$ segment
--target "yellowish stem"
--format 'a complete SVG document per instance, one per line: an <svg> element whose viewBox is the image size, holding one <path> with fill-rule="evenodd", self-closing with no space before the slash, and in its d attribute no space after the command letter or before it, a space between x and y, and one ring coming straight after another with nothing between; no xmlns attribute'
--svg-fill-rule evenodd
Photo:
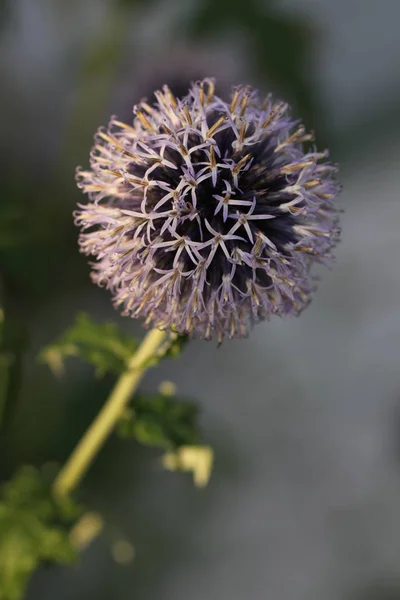
<svg viewBox="0 0 400 600"><path fill-rule="evenodd" d="M75 489L85 474L96 455L112 431L141 380L147 368L146 364L155 354L166 337L167 333L154 328L147 334L138 350L132 357L125 372L121 375L104 406L79 442L72 454L60 471L53 484L53 492L56 497L66 496Z"/></svg>

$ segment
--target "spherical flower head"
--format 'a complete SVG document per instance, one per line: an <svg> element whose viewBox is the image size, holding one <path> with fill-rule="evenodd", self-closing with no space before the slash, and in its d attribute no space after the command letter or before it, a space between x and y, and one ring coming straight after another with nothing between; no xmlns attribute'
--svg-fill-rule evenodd
<svg viewBox="0 0 400 600"><path fill-rule="evenodd" d="M340 188L334 177L336 167L326 162L327 152L318 152L314 146L306 152L304 145L310 146L313 137L288 115L288 105L268 97L263 101L248 87L235 88L228 103L214 94L214 80L208 79L192 85L187 96L179 101L166 86L155 94L156 104L152 106L145 102L135 106L133 124L129 125L112 118L107 130L99 129L90 157L91 170L77 170L78 185L91 200L76 211L75 220L81 231L79 241L82 252L96 257L92 273L93 281L111 290L115 305L122 308L123 314L145 318L145 323L209 339L215 334L219 339L245 336L252 324L273 315L299 314L309 302L316 283L309 270L316 262L327 263L338 240L337 211L333 201Z"/></svg>

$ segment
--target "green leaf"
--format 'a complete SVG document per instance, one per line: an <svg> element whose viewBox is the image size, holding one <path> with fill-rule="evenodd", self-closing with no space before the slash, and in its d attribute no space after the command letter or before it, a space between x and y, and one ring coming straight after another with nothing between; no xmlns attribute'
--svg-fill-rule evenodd
<svg viewBox="0 0 400 600"><path fill-rule="evenodd" d="M137 395L133 401L133 408L127 411L121 420L118 432L123 437L132 437L144 445L168 448L175 448L185 445L197 444L201 438L197 424L198 408L195 404L159 393L152 395Z"/></svg>
<svg viewBox="0 0 400 600"><path fill-rule="evenodd" d="M0 600L19 600L23 596L29 577L41 561L68 564L74 561L76 554L69 537L68 526L81 514L81 509L69 499L57 502L51 495L51 486L42 473L32 467L24 467L15 474L13 479L2 486L2 495L0 501Z"/></svg>
<svg viewBox="0 0 400 600"><path fill-rule="evenodd" d="M100 376L110 372L119 374L125 370L129 359L138 347L138 340L122 334L114 323L95 323L88 315L81 313L77 317L75 322L57 342L44 348L40 355L40 359L48 365L57 376L64 374L64 359L71 356L78 357L94 366L96 370L96 374Z"/></svg>

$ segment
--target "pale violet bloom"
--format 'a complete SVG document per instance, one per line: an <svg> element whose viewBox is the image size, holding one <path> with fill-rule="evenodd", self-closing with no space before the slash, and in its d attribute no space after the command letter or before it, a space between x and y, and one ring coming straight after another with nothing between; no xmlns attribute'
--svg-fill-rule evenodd
<svg viewBox="0 0 400 600"><path fill-rule="evenodd" d="M77 169L78 186L90 197L88 203L81 205L75 214L76 224L82 229L79 241L82 252L95 256L91 278L99 285L110 289L116 306L131 317L144 317L147 324L205 338L244 337L253 324L272 315L298 314L309 302L316 283L309 270L315 262L328 263L339 237L335 199L341 187L335 179L336 167L326 161L327 152L318 152L312 144L312 135L289 116L288 105L270 98L260 99L256 91L244 86L233 89L229 102L215 96L214 81L207 79L192 85L186 97L177 100L167 86L155 93L156 104L142 102L134 108L133 125L124 124L113 117L107 130L99 129L90 157L91 170Z"/></svg>

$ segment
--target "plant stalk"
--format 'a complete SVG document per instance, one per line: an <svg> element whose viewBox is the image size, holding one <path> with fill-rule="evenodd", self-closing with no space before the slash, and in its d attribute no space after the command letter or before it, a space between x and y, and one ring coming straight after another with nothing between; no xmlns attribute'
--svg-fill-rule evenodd
<svg viewBox="0 0 400 600"><path fill-rule="evenodd" d="M152 358L166 338L167 332L156 329L152 329L145 337L142 343L130 360L126 371L121 375L105 404L92 423L57 476L53 484L53 492L56 497L62 497L67 495L75 489L88 470L96 455L112 431L141 380L147 368L146 363Z"/></svg>

